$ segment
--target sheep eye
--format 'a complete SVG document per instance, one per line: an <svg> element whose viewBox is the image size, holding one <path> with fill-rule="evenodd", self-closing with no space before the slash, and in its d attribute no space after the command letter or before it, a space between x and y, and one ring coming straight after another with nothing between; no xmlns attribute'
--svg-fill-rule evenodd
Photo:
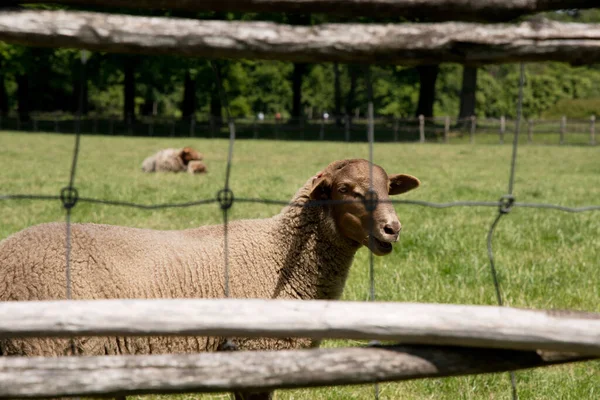
<svg viewBox="0 0 600 400"><path fill-rule="evenodd" d="M348 191L348 187L344 185L338 188L338 191L341 193L346 193Z"/></svg>

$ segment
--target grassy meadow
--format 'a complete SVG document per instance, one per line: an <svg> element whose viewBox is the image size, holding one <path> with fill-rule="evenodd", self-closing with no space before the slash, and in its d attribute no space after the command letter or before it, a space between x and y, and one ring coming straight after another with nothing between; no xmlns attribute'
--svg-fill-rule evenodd
<svg viewBox="0 0 600 400"><path fill-rule="evenodd" d="M376 298L381 301L475 304L496 304L486 247L486 234L497 213L497 208L466 207L442 209L400 204L395 206L403 226L401 239L390 256L375 258ZM506 304L515 307L573 309L600 312L600 212L568 213L562 211L515 208L500 221L494 240L496 264ZM81 196L150 204L211 199L224 184L228 142L222 139L114 137L82 136L75 184ZM398 198L446 202L462 200L496 201L507 191L511 150L508 136L506 144L435 144L375 143L373 159L390 173L410 173L421 179L422 187ZM289 200L299 186L331 161L342 158L368 158L368 146L364 143L307 142L262 140L238 140L235 145L230 185L237 197ZM575 206L600 204L600 148L587 146L544 146L523 144L519 149L514 193L518 202L536 202ZM74 140L72 135L0 132L0 194L57 194L68 183ZM73 220L159 229L180 229L221 222L222 214L217 204L160 210L148 210L80 203L73 210ZM591 362L516 372L520 399L600 399L600 361ZM381 384L381 399L510 399L510 382L507 374L486 375ZM0 240L28 226L44 222L65 220L60 201L2 200L0 204ZM141 173L141 160L161 148L191 145L203 153L210 173L205 175ZM373 399L373 386L343 387L278 391L275 399ZM362 248L357 255L343 296L345 300L368 300L368 251ZM269 217L279 212L280 206L238 203L231 210L231 219ZM192 395L164 396L169 399L224 398L224 395ZM358 342L326 341L324 346L354 345Z"/></svg>

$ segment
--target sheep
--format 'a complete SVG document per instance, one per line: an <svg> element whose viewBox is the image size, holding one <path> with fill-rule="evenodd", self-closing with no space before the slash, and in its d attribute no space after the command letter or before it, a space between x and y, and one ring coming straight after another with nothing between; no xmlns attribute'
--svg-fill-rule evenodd
<svg viewBox="0 0 600 400"><path fill-rule="evenodd" d="M197 171L192 170L191 172L188 167L191 161L199 161L203 159L203 155L190 147L185 147L181 149L169 148L161 150L151 156L147 157L142 163L142 172L180 172L187 171L193 173Z"/></svg>
<svg viewBox="0 0 600 400"><path fill-rule="evenodd" d="M421 185L417 178L405 174L389 175L379 166L372 164L372 188L380 200L371 214L364 201L370 188L370 162L360 159L334 161L303 185L279 214L270 218L232 221L228 226L229 248L230 296L237 298L308 299L340 299L355 252L364 245L379 257L392 252L392 244L399 239L401 224L388 197L411 190ZM144 298L221 298L225 296L223 279L224 237L222 224L183 230L164 231L84 223L72 225L71 277L73 299ZM7 238L0 243L0 301L65 299L65 224L49 223L30 227ZM183 353L221 350L226 339L214 337L90 337L74 339L77 353L89 355ZM69 340L56 338L0 339L0 355L53 356L68 354L71 348ZM286 349L318 346L320 342L302 338L274 339L239 338L235 341L239 349Z"/></svg>

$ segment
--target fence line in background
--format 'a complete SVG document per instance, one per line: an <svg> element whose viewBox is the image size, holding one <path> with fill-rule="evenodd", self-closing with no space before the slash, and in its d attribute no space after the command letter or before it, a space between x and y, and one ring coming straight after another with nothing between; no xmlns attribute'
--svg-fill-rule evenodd
<svg viewBox="0 0 600 400"><path fill-rule="evenodd" d="M514 134L515 121L502 116L498 118L477 118L473 116L461 119L448 116L428 118L421 116L414 118L379 116L374 120L378 133L378 142L412 142L463 143L467 138L471 144L480 140L485 143L504 143L507 135ZM320 140L352 142L366 140L367 119L344 116L324 118L264 118L240 117L235 119L238 138L286 140ZM191 117L186 119L148 116L142 116L135 120L124 121L116 116L90 116L81 117L81 131L90 134L163 137L186 137L223 138L228 136L225 118L213 116ZM531 119L522 121L523 130L527 130L527 143L596 145L595 116L591 115L588 119L568 119L564 116L559 119ZM31 114L30 120L24 121L16 114L0 117L0 130L11 130L41 132L72 133L76 131L77 118L70 114Z"/></svg>

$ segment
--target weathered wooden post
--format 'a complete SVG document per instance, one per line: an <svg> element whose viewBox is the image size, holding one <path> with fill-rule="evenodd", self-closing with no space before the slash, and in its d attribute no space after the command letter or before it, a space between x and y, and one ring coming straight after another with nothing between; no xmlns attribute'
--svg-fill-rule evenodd
<svg viewBox="0 0 600 400"><path fill-rule="evenodd" d="M503 144L504 142L504 138L506 126L506 121L505 116L501 116L500 121L500 129L499 133L500 135L500 139L499 137L500 144Z"/></svg>
<svg viewBox="0 0 600 400"><path fill-rule="evenodd" d="M533 119L529 119L528 122L528 143L532 143L533 141Z"/></svg>
<svg viewBox="0 0 600 400"><path fill-rule="evenodd" d="M474 143L474 139L476 128L476 118L473 114L470 118L471 122L470 137L470 143Z"/></svg>
<svg viewBox="0 0 600 400"><path fill-rule="evenodd" d="M449 137L450 121L450 117L448 116L445 117L444 132L444 143L448 144L449 142Z"/></svg>
<svg viewBox="0 0 600 400"><path fill-rule="evenodd" d="M566 132L566 125L567 121L566 116L562 116L561 120L560 133L560 144L564 144L564 140Z"/></svg>
<svg viewBox="0 0 600 400"><path fill-rule="evenodd" d="M590 143L591 145L595 145L596 144L595 135L595 120L596 118L593 114L590 118Z"/></svg>
<svg viewBox="0 0 600 400"><path fill-rule="evenodd" d="M420 114L418 118L419 118L419 127L420 143L424 143L425 141L425 136L424 115Z"/></svg>

